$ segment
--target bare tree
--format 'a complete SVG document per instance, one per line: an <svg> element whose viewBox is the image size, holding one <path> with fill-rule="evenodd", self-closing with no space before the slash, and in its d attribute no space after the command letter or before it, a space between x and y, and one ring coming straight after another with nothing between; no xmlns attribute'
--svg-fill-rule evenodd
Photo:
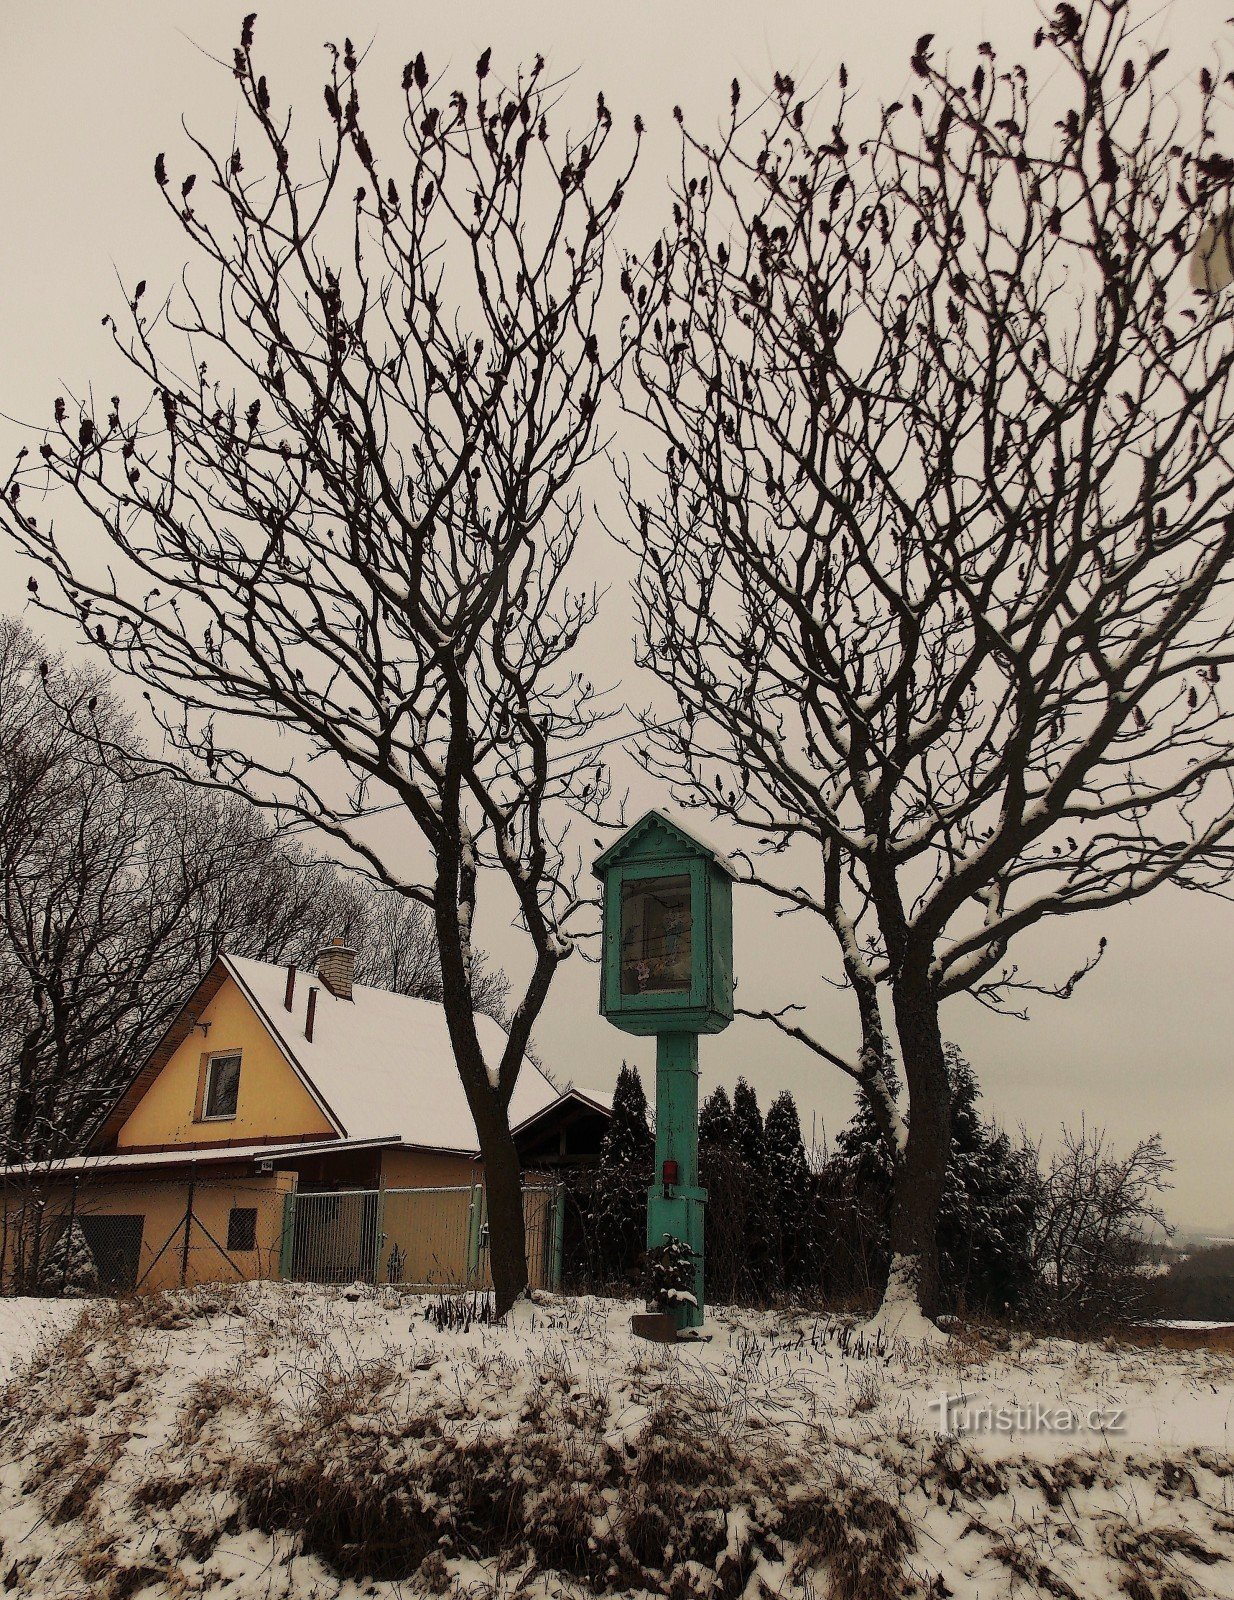
<svg viewBox="0 0 1234 1600"><path fill-rule="evenodd" d="M53 676L68 705L90 709L99 729L113 745L126 743L130 727L96 674L65 675L40 659L37 639L6 619L0 622L0 941L6 977L6 1011L0 1045L0 1130L7 1161L55 1161L70 1153L106 1104L156 1019L182 994L186 973L168 951L191 939L186 912L210 867L206 857L179 875L175 819L157 803L158 781L98 760L91 745L77 738L43 690Z"/></svg>
<svg viewBox="0 0 1234 1600"><path fill-rule="evenodd" d="M42 642L22 625L0 617L0 1164L57 1161L78 1151L94 1124L131 1077L202 973L222 950L266 960L311 963L325 936L339 932L358 946L363 980L436 1001L441 993L435 938L426 908L353 876L274 836L264 819L238 797L212 795L150 770L139 741L103 674L48 660ZM499 1014L503 975L482 971L479 999Z"/></svg>
<svg viewBox="0 0 1234 1600"><path fill-rule="evenodd" d="M760 1013L851 1073L871 1095L896 1152L891 1271L884 1304L936 1298L936 1224L950 1131L939 1006L958 993L1018 1013L1027 993L1068 994L1086 969L1033 978L1008 959L1012 940L1038 923L1133 901L1163 884L1218 891L1230 880L1233 759L1218 673L1231 658L1234 311L1229 300L1189 292L1186 263L1207 219L1228 207L1234 162L1217 147L1218 84L1207 70L1185 111L1159 89L1162 56L1145 45L1124 0L1095 0L1085 18L1065 4L1035 40L1048 90L983 44L967 77L917 40L910 105L889 105L859 133L843 67L830 113L786 78L747 116L735 81L731 115L711 144L686 133L671 227L624 275L637 380L626 401L660 436L657 492L627 468L623 475L640 567L646 662L677 697L684 723L650 746L680 795L747 829L749 872L791 911L819 917L834 938L862 1020L860 1059L841 1060L789 1009ZM908 1094L907 1126L896 1117L881 1010L888 999ZM1195 114L1189 149L1177 130Z"/></svg>
<svg viewBox="0 0 1234 1600"><path fill-rule="evenodd" d="M527 1283L517 1160L506 1114L522 1062L557 966L568 954L578 864L568 854L563 802L595 803L607 786L587 744L600 714L594 689L571 655L597 597L565 586L583 514L574 478L596 450L596 411L619 351L602 352L596 322L607 241L630 168L602 177L613 121L601 95L584 128L563 139L548 129L560 91L542 62L502 84L484 51L469 87L448 93L419 55L402 72L401 143L379 160L362 119L357 57L348 41L324 84L325 135L311 154L292 149L291 123L254 60L251 16L233 57L245 131L219 154L194 140L200 170L174 182L160 154L154 176L205 277L147 315L145 283L133 289L131 334L115 340L152 401L114 402L104 417L60 403L41 466L101 529L114 572L9 497L7 525L59 581L56 600L110 659L153 689L168 739L210 781L313 824L395 890L431 909L451 1044L478 1133L491 1200L491 1256L498 1306L504 1310ZM475 1027L474 922L486 867L527 935L529 975L514 999L501 1060L486 1060ZM399 850L379 848L363 818L380 802L398 809L413 837Z"/></svg>
<svg viewBox="0 0 1234 1600"><path fill-rule="evenodd" d="M1081 1125L1079 1132L1064 1128L1059 1148L1044 1168L1035 1149L1024 1170L1036 1174L1034 1204L1037 1219L1033 1241L1033 1267L1041 1305L1038 1312L1069 1332L1133 1320L1142 1313L1152 1281L1146 1274L1153 1242L1172 1234L1160 1201L1174 1167L1157 1133L1141 1140L1126 1154L1117 1152L1104 1131Z"/></svg>

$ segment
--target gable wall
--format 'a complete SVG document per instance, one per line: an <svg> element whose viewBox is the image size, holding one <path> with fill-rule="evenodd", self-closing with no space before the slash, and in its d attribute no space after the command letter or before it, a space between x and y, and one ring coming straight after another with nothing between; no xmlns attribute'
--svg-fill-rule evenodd
<svg viewBox="0 0 1234 1600"><path fill-rule="evenodd" d="M198 1143L306 1135L329 1136L335 1131L290 1067L230 975L200 1015L210 1026L206 1036L196 1027L178 1047L118 1132L117 1147ZM242 1059L236 1119L223 1121L194 1121L202 1056L239 1049Z"/></svg>
<svg viewBox="0 0 1234 1600"><path fill-rule="evenodd" d="M396 1148L383 1150L381 1157L381 1177L383 1185L388 1188L449 1186L468 1187L482 1180L483 1168L473 1157L445 1152Z"/></svg>

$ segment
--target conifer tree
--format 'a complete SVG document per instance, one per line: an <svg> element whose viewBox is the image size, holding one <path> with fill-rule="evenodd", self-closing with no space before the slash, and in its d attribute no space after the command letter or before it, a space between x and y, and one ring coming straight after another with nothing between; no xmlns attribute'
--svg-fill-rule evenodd
<svg viewBox="0 0 1234 1600"><path fill-rule="evenodd" d="M94 1255L78 1220L74 1219L62 1232L46 1257L39 1280L39 1288L44 1294L77 1297L97 1293L101 1287Z"/></svg>
<svg viewBox="0 0 1234 1600"><path fill-rule="evenodd" d="M623 1062L619 1072L612 1103L612 1117L601 1146L601 1162L613 1168L629 1161L649 1161L654 1147L654 1138L650 1129L647 1097L638 1070Z"/></svg>
<svg viewBox="0 0 1234 1600"><path fill-rule="evenodd" d="M637 1070L623 1062L614 1093L612 1118L601 1147L593 1191L592 1214L598 1268L604 1279L618 1278L629 1271L638 1261L645 1247L647 1192L652 1177L654 1138L649 1125L647 1097Z"/></svg>
<svg viewBox="0 0 1234 1600"><path fill-rule="evenodd" d="M1027 1293L1032 1284L1031 1245L1036 1189L1026 1154L1013 1148L1006 1134L981 1118L977 1105L980 1094L972 1068L956 1045L948 1043L945 1051L953 1128L940 1214L938 1242L942 1304L947 1307L1001 1311L1015 1306ZM888 1222L892 1191L893 1155L868 1103L862 1096L855 1115L836 1140L836 1152L826 1172L826 1189L848 1200L847 1229L867 1233L866 1239L847 1241L857 1255L864 1255L875 1270L885 1269L888 1250Z"/></svg>
<svg viewBox="0 0 1234 1600"><path fill-rule="evenodd" d="M782 1274L785 1287L795 1289L814 1287L818 1277L817 1202L813 1177L807 1161L798 1112L792 1094L786 1090L780 1093L769 1108L765 1123L765 1139L769 1169L775 1188L781 1245Z"/></svg>
<svg viewBox="0 0 1234 1600"><path fill-rule="evenodd" d="M767 1174L767 1151L764 1126L755 1091L743 1077L739 1077L733 1096L733 1125L736 1145L743 1159L752 1172L762 1177Z"/></svg>
<svg viewBox="0 0 1234 1600"><path fill-rule="evenodd" d="M1013 1307L1025 1296L1032 1280L1032 1240L1036 1201L1027 1152L1013 1148L1006 1134L981 1118L977 1104L980 1094L972 1067L953 1043L945 1049L951 1093L952 1141L940 1214L938 1239L941 1279L951 1303L965 1309L999 1311Z"/></svg>
<svg viewBox="0 0 1234 1600"><path fill-rule="evenodd" d="M735 1141L732 1106L725 1088L720 1084L703 1103L699 1114L699 1137L701 1145L722 1148L731 1148Z"/></svg>
<svg viewBox="0 0 1234 1600"><path fill-rule="evenodd" d="M761 1300L781 1285L780 1242L775 1187L769 1163L764 1124L755 1091L743 1076L738 1078L733 1097L733 1123L735 1148L741 1162L745 1220L743 1250L747 1293Z"/></svg>

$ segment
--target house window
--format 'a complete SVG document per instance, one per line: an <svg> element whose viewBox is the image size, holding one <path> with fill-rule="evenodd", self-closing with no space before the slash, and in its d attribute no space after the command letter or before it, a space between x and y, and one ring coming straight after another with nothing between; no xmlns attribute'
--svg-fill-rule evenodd
<svg viewBox="0 0 1234 1600"><path fill-rule="evenodd" d="M208 1062L202 1112L203 1120L218 1120L235 1119L237 1111L241 1058L239 1052L213 1057Z"/></svg>
<svg viewBox="0 0 1234 1600"><path fill-rule="evenodd" d="M227 1251L250 1251L256 1249L256 1225L257 1213L256 1208L239 1208L233 1207L229 1213L227 1239Z"/></svg>

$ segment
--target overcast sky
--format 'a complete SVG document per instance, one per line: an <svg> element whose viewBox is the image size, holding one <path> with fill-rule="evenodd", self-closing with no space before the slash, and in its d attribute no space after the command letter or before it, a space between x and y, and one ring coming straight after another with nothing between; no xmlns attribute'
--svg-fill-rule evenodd
<svg viewBox="0 0 1234 1600"><path fill-rule="evenodd" d="M29 438L21 426L48 418L56 393L79 395L110 370L101 315L124 307L117 281L171 285L183 261L182 239L159 202L151 176L154 153L166 149L172 172L190 170L179 120L224 146L234 117L236 89L225 68L247 4L5 0L0 25L8 70L0 110L0 445L7 456ZM282 0L259 7L256 47L277 101L303 100L307 120L321 115L322 44L347 32L369 53L369 97L396 89L403 62L422 50L434 72L453 63L463 74L489 44L499 71L542 52L556 71L574 71L580 124L598 89L625 127L637 111L649 126L644 162L623 221L631 245L642 243L663 217L663 175L676 149L670 108L679 102L696 124L720 115L734 74L755 90L780 69L817 88L844 62L871 103L902 97L913 38L927 28L965 60L981 38L1025 55L1037 15L1028 0L948 0L926 6L890 0L850 4L623 0L623 4L334 4ZM1022 966L1064 973L1104 935L1107 957L1068 1002L1036 1001L1029 1024L996 1018L963 998L946 1003L945 1030L977 1065L990 1114L1048 1139L1062 1121L1102 1125L1122 1144L1159 1130L1178 1166L1170 1211L1179 1223L1234 1233L1234 981L1234 904L1171 891L1091 925L1041 931L1015 951ZM745 1004L808 1000L814 1027L846 1049L852 1042L849 1002L819 981L832 968L824 939L802 924L776 922L748 888L736 903L736 967ZM765 1105L785 1085L796 1093L806 1133L833 1135L853 1108L848 1081L755 1024L741 1022L701 1045L704 1090L745 1073ZM536 1037L548 1065L583 1085L610 1086L622 1057L639 1063L650 1088L655 1043L621 1036L598 1018L596 968L574 959L563 967ZM619 676L629 705L653 703L656 689L631 673L625 570L596 527L589 556L611 585L589 652L589 672L598 681ZM1230 56L1229 0L1180 0L1153 10L1146 38L1170 46L1178 78L1192 72L1217 40ZM21 608L28 566L0 548L0 592L9 611ZM619 763L618 786L630 786L629 817L663 799L637 772ZM481 934L497 959L515 961L519 941L491 924ZM594 489L602 510L617 510L608 482Z"/></svg>

